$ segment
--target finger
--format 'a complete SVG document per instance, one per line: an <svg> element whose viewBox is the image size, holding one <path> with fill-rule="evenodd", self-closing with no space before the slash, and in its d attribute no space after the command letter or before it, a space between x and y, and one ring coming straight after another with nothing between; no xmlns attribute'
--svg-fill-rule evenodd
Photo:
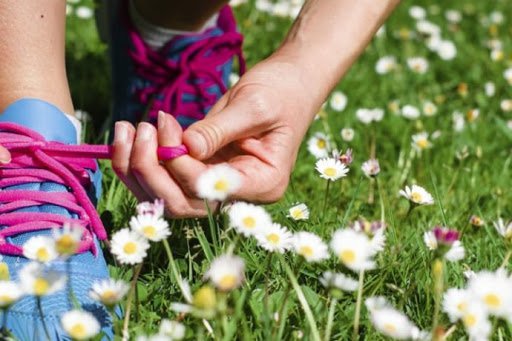
<svg viewBox="0 0 512 341"><path fill-rule="evenodd" d="M210 157L221 148L229 143L258 133L263 129L268 129L273 122L275 117L270 110L267 110L259 99L254 99L256 96L239 96L238 98L231 101L223 108L218 111L210 112L204 119L193 124L184 132L183 139L184 144L188 147L190 154L201 161Z"/></svg>
<svg viewBox="0 0 512 341"><path fill-rule="evenodd" d="M157 145L156 129L150 123L142 123L138 126L130 160L132 170L142 188L153 197L162 199L166 202L166 207L172 216L178 218L203 216L207 214L203 201L186 197L182 190L175 182L166 169L159 164L156 151Z"/></svg>
<svg viewBox="0 0 512 341"><path fill-rule="evenodd" d="M130 172L130 157L132 150L135 134L135 128L128 122L119 121L115 123L114 130L113 152L112 159L112 166L114 171L124 184L129 188L139 201L147 201L152 199L139 184L135 176Z"/></svg>
<svg viewBox="0 0 512 341"><path fill-rule="evenodd" d="M1 146L0 147L0 163L2 164L6 164L10 163L11 159L11 156L9 151L5 148Z"/></svg>

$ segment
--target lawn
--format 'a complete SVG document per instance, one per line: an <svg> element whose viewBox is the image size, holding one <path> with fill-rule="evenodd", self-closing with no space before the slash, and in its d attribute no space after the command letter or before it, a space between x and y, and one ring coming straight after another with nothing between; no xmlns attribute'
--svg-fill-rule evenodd
<svg viewBox="0 0 512 341"><path fill-rule="evenodd" d="M340 272L363 282L358 340L386 339L369 317L385 308L365 307L364 299L373 296L384 296L392 306L405 314L421 330L442 334L449 330L449 340L467 339L464 324L452 321L440 308L442 292L448 288L464 288L472 271L511 269L505 257L512 248L510 232L507 240L498 233L493 224L501 217L506 221L512 220L512 76L506 79L505 70L512 68L512 2L504 1L404 1L334 91L339 93L326 100L303 143L287 192L281 201L265 207L273 219L293 232L306 231L316 234L329 244L334 232L351 226L360 219L385 222L385 248L375 255L376 267L361 274L333 255L319 262L309 262L292 250L283 254L266 252L254 237L242 237L230 225L225 213L203 220L170 221L172 232L168 242L174 259L170 263L162 243L152 244L140 275L129 327L131 336L156 333L161 319L179 320L186 326L186 339L303 339L314 340L318 337L345 340L353 338L358 293L325 289L319 280L325 271ZM69 77L75 106L91 115L85 140L95 143L106 141L110 101L106 47L99 41L93 19L76 16L78 7L92 7L92 2L83 0L70 5L72 10L68 17L67 58ZM236 7L235 12L245 38L244 53L250 66L268 56L277 47L292 22L281 4L274 8L274 13L256 9L264 7L261 1L249 1ZM136 202L114 175L109 163L101 162L104 173L104 194L99 206L105 225L113 232L125 227L134 213ZM239 288L205 298L205 274L214 258L226 253L238 255L245 263L245 279ZM354 152L347 176L333 182L321 178L315 167L316 159L307 144L319 146L317 137L325 140L325 157L335 148L345 153L349 147ZM446 261L442 254L450 245L440 245L434 252L424 243L424 233L437 225L457 230L466 255L459 261ZM414 207L398 191L414 184L424 187L432 195L434 204ZM195 306L193 314L176 313L171 307L174 302L186 302L176 279L176 271L190 284ZM492 339L512 340L512 312L508 309L508 320L491 317ZM108 255L112 277L130 281L134 270L128 266L116 266L113 257ZM297 203L305 203L310 209L309 220L295 220L289 217L289 209ZM375 178L368 178L361 169L362 163L373 157L378 159L381 171ZM426 9L425 18L441 31L436 36L451 43L439 48L429 32L436 29L421 20L422 11L412 5ZM212 304L214 312L200 317L203 304ZM470 223L471 216L478 216L483 222L480 227ZM211 335L201 317L213 328Z"/></svg>

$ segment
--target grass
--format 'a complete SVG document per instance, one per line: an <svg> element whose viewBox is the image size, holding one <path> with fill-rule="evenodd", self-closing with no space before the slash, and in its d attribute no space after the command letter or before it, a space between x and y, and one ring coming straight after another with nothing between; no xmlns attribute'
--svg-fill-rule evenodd
<svg viewBox="0 0 512 341"><path fill-rule="evenodd" d="M405 1L387 22L385 36L375 39L337 88L345 93L349 100L347 108L341 113L334 112L327 106L321 118L312 124L309 135L329 127L332 139L340 149L353 148L355 157L349 176L331 186L326 213L322 217L325 183L314 171L314 159L302 146L288 190L282 200L267 207L274 219L294 231L304 230L313 231L328 241L334 230L360 217L378 221L381 215L379 201L367 204L370 182L361 175L360 166L370 155L370 135L375 132L376 152L382 171L379 177L388 229L386 251L378 258L378 268L365 274L364 295L384 295L423 329L431 329L434 307L433 278L430 270L433 257L422 242L423 233L435 225L447 225L460 230L467 255L461 263L448 263L444 280L446 287L463 287L465 270L497 269L503 261L507 248L490 223L500 216L511 219L512 131L503 123L512 117L500 110L500 99L512 98L512 89L501 74L512 61L512 4L506 1L470 1L452 3L423 1L414 2L430 10L429 19L443 27L443 37L453 40L459 52L453 61L443 61L416 39L404 39L405 33L414 31L414 22L406 12L412 1ZM238 243L235 252L246 261L246 284L228 297L229 317L223 324L225 339L298 339L303 334L306 339L313 339L311 326L302 308L306 301L321 335L325 332L331 299L317 280L323 271L342 268L333 258L316 266L304 263L296 256L287 253L279 262L275 256L269 263L267 253L252 240L245 239ZM104 74L108 64L105 49L96 35L93 21L69 16L67 58L69 75L75 106L89 112L96 122L88 128L87 141L104 141L104 134L99 129L109 107L109 83ZM183 297L168 268L164 247L153 246L143 268L138 286L138 312L134 314L130 329L134 334L154 332L160 318L180 318L187 326L187 339L208 339L199 319L188 316L178 316L169 309L171 302L183 302ZM173 233L169 241L180 272L190 282L193 292L203 284L202 277L213 257L226 251L235 238L233 231L221 229L218 248L213 245L207 220L172 221ZM255 10L251 3L235 10L245 40L244 51L250 66L269 55L278 45L291 23L288 19L276 18ZM115 177L108 163L102 163L104 174L104 193L99 208L106 226L112 231L126 226L136 202ZM331 339L345 340L351 337L356 293L343 295L334 311ZM406 220L407 202L397 196L399 188L415 182L427 188L435 197L436 205L418 208ZM390 112L387 106L393 100L420 107L424 100L436 102L438 114L411 121ZM411 135L424 130L442 132L431 149L412 159L410 169L406 167L410 152ZM361 107L386 107L385 119L370 128L357 121L355 111ZM459 133L453 131L451 114L455 111L465 112L476 107L482 114ZM311 218L305 222L295 222L286 218L287 210L294 202L306 202L311 210ZM386 55L395 55L401 67L388 75L379 75L373 70L377 59ZM423 56L430 61L429 71L422 76L407 70L405 59L412 56ZM503 41L505 60L492 62L485 44L491 37ZM384 339L373 329L363 306L359 339L372 340ZM483 26L479 20L494 10L499 10L506 16L504 25ZM461 25L449 27L442 14L446 8L459 9L463 15ZM132 270L112 265L110 269L113 277L130 280ZM355 129L355 139L349 143L343 141L338 133L343 126ZM481 228L470 227L468 220L473 213L481 216L487 223ZM496 96L486 97L483 84L492 80L496 86ZM501 323L497 325L505 339L512 339L512 327ZM296 295L297 290L287 291L290 275L297 277L294 289L300 287L301 297ZM462 328L457 328L452 339L464 339ZM281 323L274 320L273 312L283 311ZM463 160L455 155L466 147L468 154ZM467 94L462 96L459 90L462 83L467 84ZM441 326L450 326L446 315L441 315ZM434 6L440 14L431 14Z"/></svg>

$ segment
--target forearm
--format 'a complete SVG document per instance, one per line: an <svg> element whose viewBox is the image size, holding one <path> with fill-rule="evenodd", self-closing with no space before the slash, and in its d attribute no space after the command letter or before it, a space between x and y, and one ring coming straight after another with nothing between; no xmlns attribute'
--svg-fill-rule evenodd
<svg viewBox="0 0 512 341"><path fill-rule="evenodd" d="M399 2L399 0L307 0L302 10L281 46L271 58L292 63L298 67L302 75L308 96L315 102L311 105L318 107L355 61L371 40L375 33Z"/></svg>

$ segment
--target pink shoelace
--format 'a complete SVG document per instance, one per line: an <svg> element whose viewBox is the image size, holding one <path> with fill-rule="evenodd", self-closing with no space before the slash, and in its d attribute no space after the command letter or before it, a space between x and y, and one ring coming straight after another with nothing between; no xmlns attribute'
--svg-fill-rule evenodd
<svg viewBox="0 0 512 341"><path fill-rule="evenodd" d="M173 61L166 54L166 48L160 51L155 51L149 48L132 25L128 25L128 30L134 49L129 51L135 66L135 72L142 78L150 81L150 86L137 90L136 95L139 101L149 106L147 115L151 119L155 119L159 110L169 113L176 117L183 115L197 120L204 118L203 109L214 105L218 99L216 95L211 92L211 87L216 84L224 94L227 90L222 78L222 72L219 68L236 55L239 62L240 75L245 72L245 63L241 49L243 37L240 33L236 32L236 26L230 7L226 6L221 11L219 18L219 24L224 30L223 34L199 40L190 44L181 52L178 61ZM193 101L183 102L183 94L190 94L196 97ZM163 95L162 99L157 98L155 94ZM184 39L181 36L173 39ZM203 35L209 35L207 30ZM168 45L172 44L172 40Z"/></svg>
<svg viewBox="0 0 512 341"><path fill-rule="evenodd" d="M107 239L107 234L99 216L94 206L91 202L84 187L90 186L91 182L87 169L94 171L98 168L95 159L112 159L112 146L106 145L69 145L57 142L46 141L43 136L31 130L13 123L0 123L0 144L11 152L12 160L8 165L0 165L0 226L5 226L0 232L0 254L5 254L19 256L23 253L21 247L7 242L6 238L29 232L62 227L65 222L84 227L84 234L78 252L85 252L90 250L96 255L95 246L92 235L94 234L101 240ZM48 192L28 190L11 190L3 188L11 186L29 183L43 183L51 182L67 186L71 192ZM71 219L55 213L35 212L12 212L19 209L45 204L58 205L77 215L78 219ZM169 160L187 154L187 148L183 145L175 147L159 147L157 152L159 160Z"/></svg>

